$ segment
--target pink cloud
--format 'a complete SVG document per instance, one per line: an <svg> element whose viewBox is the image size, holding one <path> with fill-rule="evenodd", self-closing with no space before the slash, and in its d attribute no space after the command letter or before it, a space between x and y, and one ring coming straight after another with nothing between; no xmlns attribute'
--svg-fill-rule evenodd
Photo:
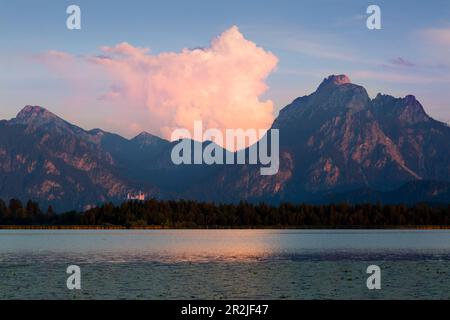
<svg viewBox="0 0 450 320"><path fill-rule="evenodd" d="M450 48L450 28L431 28L424 30L422 33L427 39L436 44Z"/></svg>
<svg viewBox="0 0 450 320"><path fill-rule="evenodd" d="M237 27L233 26L214 39L208 48L194 49L184 49L180 52L168 52L152 55L149 49L135 47L127 43L122 43L112 47L102 47L100 55L85 57L75 57L65 53L49 52L44 59L45 63L57 68L60 74L69 76L78 63L83 63L83 73L99 75L107 80L104 86L112 89L107 92L98 92L98 97L114 106L106 121L120 123L131 135L142 129L169 139L173 129L184 128L193 131L194 120L202 120L204 128L232 129L236 128L249 129L268 129L273 121L273 104L271 100L263 101L259 98L268 89L265 80L276 67L278 60L276 56L244 38ZM98 83L92 85L98 87Z"/></svg>
<svg viewBox="0 0 450 320"><path fill-rule="evenodd" d="M430 28L422 30L418 33L419 37L423 40L424 44L421 48L426 51L426 54L431 57L437 65L442 64L440 65L448 66L450 63L450 27L444 27L442 28Z"/></svg>

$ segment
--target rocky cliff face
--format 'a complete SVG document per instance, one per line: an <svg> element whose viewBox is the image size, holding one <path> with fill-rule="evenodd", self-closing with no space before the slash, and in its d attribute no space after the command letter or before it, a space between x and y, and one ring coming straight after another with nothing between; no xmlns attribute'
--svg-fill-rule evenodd
<svg viewBox="0 0 450 320"><path fill-rule="evenodd" d="M13 120L0 122L0 197L5 199L16 197L23 199L31 198L46 204L52 204L61 209L77 209L107 201L121 201L128 192L142 190L149 196L164 198L182 198L235 202L241 200L278 202L283 201L318 201L325 199L344 199L331 195L348 194L371 190L370 194L386 194L409 183L408 193L413 199L415 193L425 195L428 202L433 196L433 190L448 190L441 185L450 182L450 128L428 116L414 96L399 98L379 94L371 100L364 88L351 82L346 75L326 77L313 94L296 99L282 110L271 128L280 130L280 170L276 176L260 176L259 166L244 165L234 166L175 166L170 159L170 153L174 144L145 132L130 140L98 129L86 131L67 122L43 108L28 105ZM446 192L438 192L440 201L445 198Z"/></svg>
<svg viewBox="0 0 450 320"><path fill-rule="evenodd" d="M279 128L287 138L282 141L282 146L295 155L297 172L297 183L303 184L305 190L316 192L321 191L327 191L339 188L354 188L364 186L369 186L382 189L395 187L406 181L422 178L410 168L400 149L388 132L384 131L385 124L375 111L373 103L363 87L351 83L346 76L331 76L322 83L316 92L309 96L295 100L291 105L284 109L274 124L274 128ZM340 80L345 77L345 81Z"/></svg>
<svg viewBox="0 0 450 320"><path fill-rule="evenodd" d="M133 184L120 168L120 159L115 159L110 151L103 146L103 141L108 134L98 130L89 132L68 123L45 109L35 106L27 106L12 121L3 121L0 125L0 197L6 199L14 197L23 199L32 198L46 204L52 204L58 208L71 209L78 209L105 201L121 199L127 191L133 189ZM118 137L117 139L128 140Z"/></svg>
<svg viewBox="0 0 450 320"><path fill-rule="evenodd" d="M260 177L254 168L245 168L238 174L227 172L222 178L223 183L218 190L240 190L239 197L247 199L270 199L274 201L313 201L331 194L363 189L383 192L398 188L411 181L450 181L450 129L447 125L434 120L427 115L419 102L411 95L401 99L380 94L372 101L363 87L351 83L350 79L344 75L326 77L313 94L296 99L282 110L271 128L280 129L280 151L281 165L279 174L273 177Z"/></svg>

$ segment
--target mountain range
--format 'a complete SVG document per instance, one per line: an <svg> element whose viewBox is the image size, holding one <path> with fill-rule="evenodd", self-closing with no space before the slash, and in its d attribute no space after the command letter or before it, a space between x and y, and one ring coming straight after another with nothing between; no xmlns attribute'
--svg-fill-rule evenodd
<svg viewBox="0 0 450 320"><path fill-rule="evenodd" d="M128 194L142 190L147 196L162 199L193 199L201 201L228 202L246 201L276 203L287 201L295 202L325 203L346 201L356 203L365 202L404 203L411 204L419 202L450 203L450 126L430 117L412 94L402 98L379 94L372 100L364 87L352 83L346 75L332 75L323 80L314 93L298 98L281 110L272 127L280 132L280 168L278 174L271 176L261 176L259 165L174 165L171 160L171 151L175 143L144 132L132 139L98 129L88 131L69 123L42 107L26 105L14 119L0 121L0 198L33 199L45 205L52 205L58 210L79 210L108 201L119 202ZM194 145L200 142L190 141Z"/></svg>

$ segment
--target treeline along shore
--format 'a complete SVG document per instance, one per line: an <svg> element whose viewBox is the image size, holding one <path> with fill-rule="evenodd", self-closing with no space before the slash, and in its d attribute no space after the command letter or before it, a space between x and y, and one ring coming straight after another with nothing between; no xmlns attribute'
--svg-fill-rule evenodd
<svg viewBox="0 0 450 320"><path fill-rule="evenodd" d="M450 205L444 206L420 204L414 206L373 204L351 205L346 203L325 205L293 204L286 203L276 206L243 202L236 204L221 204L203 203L192 201L164 201L156 200L123 202L120 206L109 203L81 212L73 211L59 214L55 213L51 206L42 211L37 202L29 201L24 204L20 200L11 199L8 204L0 199L0 228L5 229L147 229L248 228L401 228L450 228Z"/></svg>

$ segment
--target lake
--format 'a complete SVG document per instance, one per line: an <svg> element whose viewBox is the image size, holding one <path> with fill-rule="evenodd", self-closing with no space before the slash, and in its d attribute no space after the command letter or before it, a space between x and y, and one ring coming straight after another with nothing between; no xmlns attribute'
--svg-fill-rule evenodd
<svg viewBox="0 0 450 320"><path fill-rule="evenodd" d="M119 230L115 231L81 230L0 230L0 299L450 299L450 230L153 230L137 231ZM70 265L80 265L82 276L82 291L69 291L66 286L66 268ZM368 290L366 284L367 277L366 270L369 265L378 265L381 269L382 290Z"/></svg>

